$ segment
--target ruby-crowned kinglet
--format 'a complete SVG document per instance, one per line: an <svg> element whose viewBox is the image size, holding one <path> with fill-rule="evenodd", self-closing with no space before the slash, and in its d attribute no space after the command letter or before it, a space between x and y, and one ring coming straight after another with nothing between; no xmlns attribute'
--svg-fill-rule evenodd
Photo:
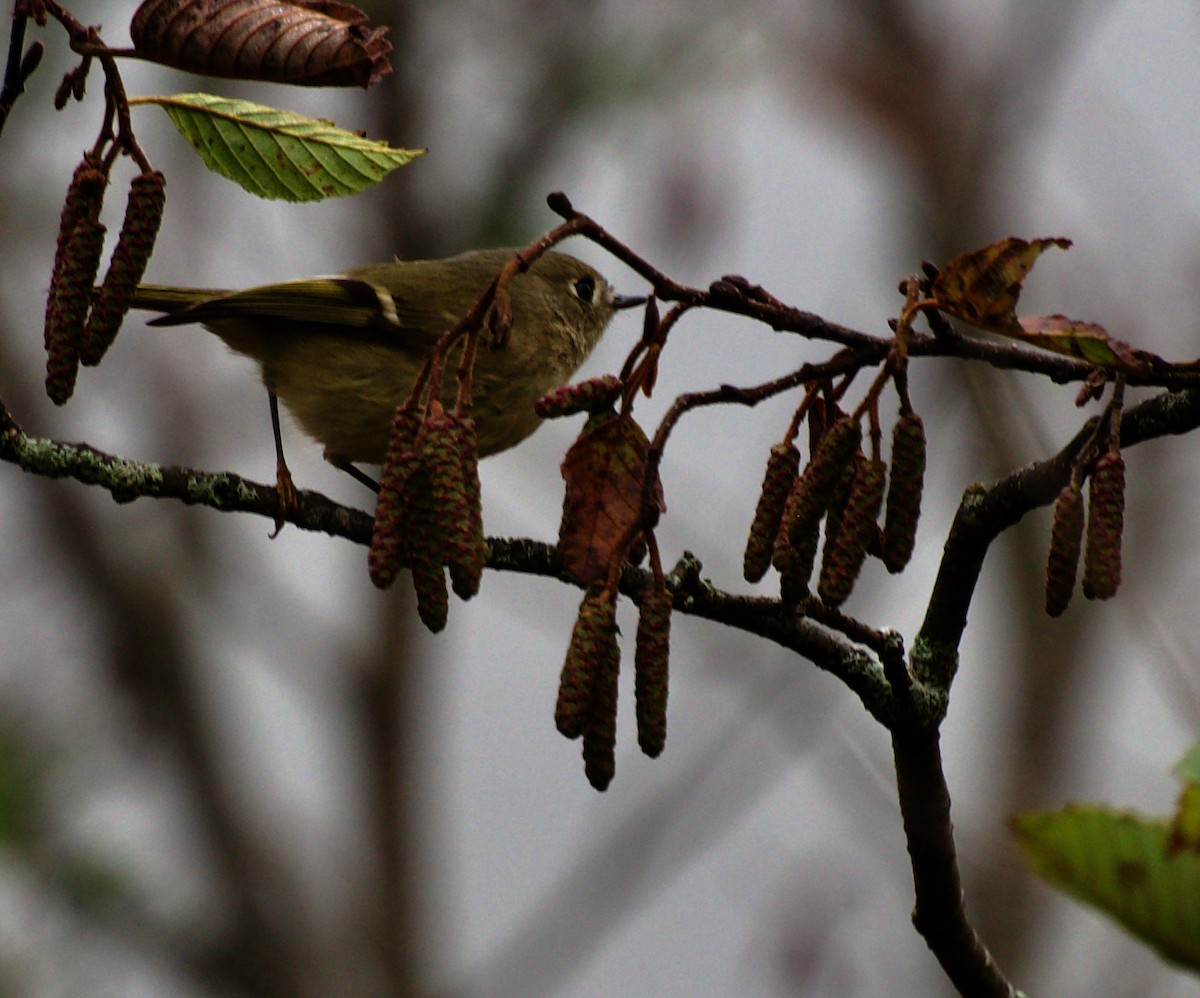
<svg viewBox="0 0 1200 998"><path fill-rule="evenodd" d="M324 445L326 458L341 468L350 462L383 463L395 407L406 398L436 339L470 310L517 249L495 249L470 252L443 260L397 261L350 270L339 276L295 280L233 292L145 285L137 290L134 307L167 313L151 321L152 326L201 323L234 350L258 361L267 391L282 400L308 434ZM643 303L644 299L617 296L603 277L587 264L562 253L547 252L508 286L513 318L506 348L496 351L481 345L475 360L472 390L480 457L517 445L539 426L533 402L546 392L567 382L596 345L616 310ZM455 378L445 379L443 404L454 403Z"/></svg>

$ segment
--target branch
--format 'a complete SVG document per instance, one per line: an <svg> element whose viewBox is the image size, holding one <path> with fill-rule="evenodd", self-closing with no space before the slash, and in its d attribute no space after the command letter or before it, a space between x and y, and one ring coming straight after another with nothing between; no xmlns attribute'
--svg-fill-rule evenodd
<svg viewBox="0 0 1200 998"><path fill-rule="evenodd" d="M966 916L950 811L950 798L942 765L938 731L898 731L893 732L893 748L897 777L898 795L913 872L915 895L913 923L960 994L990 998L1012 998L1018 993L1005 977Z"/></svg>
<svg viewBox="0 0 1200 998"><path fill-rule="evenodd" d="M658 300L679 302L688 308L705 307L744 316L762 323L779 332L790 332L815 340L823 340L853 349L863 367L883 362L893 344L893 338L876 336L831 322L811 312L792 307L742 277L730 275L712 283L707 290L687 286L668 277L589 216L576 210L564 193L556 191L547 197L548 206L568 222L552 233L554 243L570 235L580 235L598 244L649 282ZM960 334L939 313L929 314L937 335L909 334L908 351L911 356L948 357L981 360L999 369L1016 369L1045 376L1055 383L1084 382L1097 370L1096 366L1067 356ZM1175 389L1200 385L1200 372L1193 363L1151 365L1145 370L1127 372L1128 383Z"/></svg>
<svg viewBox="0 0 1200 998"><path fill-rule="evenodd" d="M957 649L966 623L967 613L985 556L993 540L1032 510L1052 503L1069 478L1073 461L1092 438L1100 416L1088 421L1056 456L1017 471L991 486L971 485L964 494L949 535L924 621L915 645L936 656L951 654ZM1120 425L1121 445L1127 447L1158 437L1189 432L1200 426L1200 390L1193 388L1159 395L1124 412ZM939 681L947 693L953 678L953 667Z"/></svg>
<svg viewBox="0 0 1200 998"><path fill-rule="evenodd" d="M106 453L83 443L69 443L25 435L0 399L0 459L18 465L28 473L50 478L71 478L84 484L101 486L121 503L145 497L175 499L189 505L207 506L220 511L253 513L274 519L281 509L276 488L256 483L229 472L210 472L184 467L141 462ZM302 529L323 532L364 544L369 544L372 519L367 513L339 504L317 492L303 491L296 509L287 511L286 521Z"/></svg>
<svg viewBox="0 0 1200 998"><path fill-rule="evenodd" d="M1100 416L1088 422L1056 456L1013 473L990 487L974 485L966 490L950 533L927 613L912 652L912 675L933 696L925 714L897 710L892 739L900 806L912 865L916 903L912 920L954 985L964 994L1009 998L1016 993L967 919L950 814L950 799L942 764L938 730L957 666L957 651L976 583L991 541L1031 510L1052 503L1069 478L1075 457L1092 441ZM1184 433L1200 426L1200 391L1189 390L1159 395L1124 413L1120 428L1123 447L1164 435Z"/></svg>
<svg viewBox="0 0 1200 998"><path fill-rule="evenodd" d="M228 472L215 472L135 461L107 453L87 445L26 436L0 401L0 459L20 466L25 472L50 478L69 478L106 489L118 503L142 498L172 499L221 511L252 513L273 520L281 511L278 490ZM767 639L800 654L844 682L878 721L890 728L893 714L891 692L880 663L868 646L884 646L886 639L838 614L829 614L826 626L785 610L778 599L734 595L699 579L697 564L694 572L670 577L676 611L721 623ZM366 546L370 544L373 520L369 514L337 503L317 491L301 490L294 508L286 508L286 521L301 529L322 532ZM487 566L495 570L537 575L579 585L566 571L556 547L540 541L491 538ZM621 592L637 600L650 581L650 573L627 566L620 583ZM832 628L844 628L854 633L854 641L840 636Z"/></svg>

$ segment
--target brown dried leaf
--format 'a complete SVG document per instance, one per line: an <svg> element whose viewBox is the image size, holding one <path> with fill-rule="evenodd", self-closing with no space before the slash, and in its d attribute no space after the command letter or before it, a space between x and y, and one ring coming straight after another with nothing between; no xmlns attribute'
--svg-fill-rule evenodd
<svg viewBox="0 0 1200 998"><path fill-rule="evenodd" d="M945 264L931 286L932 296L939 309L975 326L999 332L1010 332L1017 323L1015 311L1023 280L1043 251L1054 245L1065 250L1073 244L1069 239L1056 237L1027 240L1011 237L981 248L958 255Z"/></svg>
<svg viewBox="0 0 1200 998"><path fill-rule="evenodd" d="M581 582L588 583L604 578L611 557L625 554L617 547L631 541L630 532L641 517L644 474L649 442L643 430L631 417L608 413L590 421L564 458L561 469L566 485L559 545L566 566ZM664 508L660 490L657 499L659 509Z"/></svg>
<svg viewBox="0 0 1200 998"><path fill-rule="evenodd" d="M388 58L391 48L386 27L366 27L367 15L356 7L333 0L295 0L289 4L267 0L147 0L137 10L130 28L135 51L145 59L203 75L259 80L310 86L361 86L365 88L393 71Z"/></svg>

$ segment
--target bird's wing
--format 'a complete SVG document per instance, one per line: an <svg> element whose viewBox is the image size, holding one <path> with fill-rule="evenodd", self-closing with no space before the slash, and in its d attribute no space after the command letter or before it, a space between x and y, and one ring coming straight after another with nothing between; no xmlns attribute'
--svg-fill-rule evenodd
<svg viewBox="0 0 1200 998"><path fill-rule="evenodd" d="M205 293L201 291L142 286L134 303L140 307L173 309L150 321L150 325L162 326L209 322L240 318L276 319L362 329L401 330L413 326L398 315L391 294L368 281L347 277L316 277L283 282L232 292ZM189 296L184 304L179 301L185 295Z"/></svg>

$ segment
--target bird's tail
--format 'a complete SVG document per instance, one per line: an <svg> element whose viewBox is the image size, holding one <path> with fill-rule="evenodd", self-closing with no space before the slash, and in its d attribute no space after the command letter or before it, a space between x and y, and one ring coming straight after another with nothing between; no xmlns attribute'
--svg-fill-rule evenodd
<svg viewBox="0 0 1200 998"><path fill-rule="evenodd" d="M139 285L134 296L132 307L138 309L152 311L170 315L183 311L204 301L229 294L228 291L219 290L152 285Z"/></svg>

